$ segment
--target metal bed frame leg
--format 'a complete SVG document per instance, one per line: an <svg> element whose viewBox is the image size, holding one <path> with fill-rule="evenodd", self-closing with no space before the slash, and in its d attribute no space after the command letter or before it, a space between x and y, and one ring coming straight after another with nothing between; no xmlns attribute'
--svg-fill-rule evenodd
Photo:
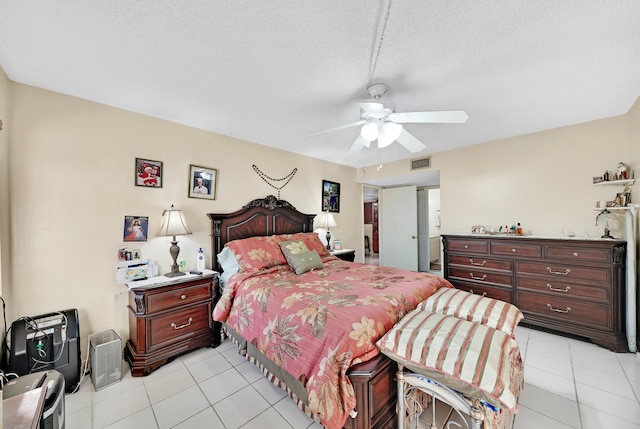
<svg viewBox="0 0 640 429"><path fill-rule="evenodd" d="M397 405L398 425L398 429L404 429L405 419L405 409L404 394L405 396L404 387L404 378L403 365L398 364L398 370L396 375L397 381Z"/></svg>

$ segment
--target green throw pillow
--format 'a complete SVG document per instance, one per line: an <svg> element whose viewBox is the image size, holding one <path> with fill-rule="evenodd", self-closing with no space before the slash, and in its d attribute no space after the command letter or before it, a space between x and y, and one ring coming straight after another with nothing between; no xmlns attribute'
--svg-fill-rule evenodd
<svg viewBox="0 0 640 429"><path fill-rule="evenodd" d="M315 269L323 269L324 266L320 257L316 250L304 252L302 253L292 254L290 264L291 268L299 275Z"/></svg>
<svg viewBox="0 0 640 429"><path fill-rule="evenodd" d="M307 246L303 240L294 240L290 241L281 241L278 243L286 260L289 265L293 268L293 264L291 259L293 255L297 255L301 254L310 250Z"/></svg>

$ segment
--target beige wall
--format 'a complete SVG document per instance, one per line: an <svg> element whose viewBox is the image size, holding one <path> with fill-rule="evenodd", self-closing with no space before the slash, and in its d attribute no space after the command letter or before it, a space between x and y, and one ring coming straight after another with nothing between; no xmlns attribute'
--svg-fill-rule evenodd
<svg viewBox="0 0 640 429"><path fill-rule="evenodd" d="M9 296L8 292L10 279L10 248L9 193L9 142L10 122L9 118L10 106L10 82L3 70L0 67L0 119L3 123L2 130L0 130L0 295L3 299L8 300ZM11 312L8 312L7 317L11 317ZM0 334L0 341L2 337Z"/></svg>
<svg viewBox="0 0 640 429"><path fill-rule="evenodd" d="M628 162L640 175L640 160L629 135L630 114L586 123L432 154L432 168L440 171L441 209L442 234L469 233L472 225L483 225L489 229L520 222L527 234L556 236L572 232L577 236L599 237L603 232L601 227L595 227L595 202L604 199L612 200L621 189L609 186L593 186L591 177L602 175L605 169L614 170L619 161ZM359 173L360 180L411 174L406 161L384 164L379 172L372 166ZM640 201L636 184L632 189L634 201ZM640 130L635 129L636 139L640 139ZM640 108L636 107L636 116L640 114Z"/></svg>
<svg viewBox="0 0 640 429"><path fill-rule="evenodd" d="M142 255L158 262L161 273L169 271L171 262L168 238L155 237L161 222L161 211L173 204L183 210L193 234L178 238L181 251L179 258L187 260L187 267L194 270L197 248L204 247L211 268L210 225L205 213L235 211L252 199L278 193L255 174L252 168L254 163L269 176L280 179L297 167L297 174L281 192L281 197L306 213L318 213L320 209L322 178L341 183L341 210L335 217L339 227L332 233L348 247L354 247L362 259L362 186L356 182L354 169L187 127L80 99L19 84L12 83L11 160L11 250L13 257L11 292L12 317L75 308L79 311L83 342L89 334L107 329L115 329L125 340L128 336L127 291L114 280L117 249L124 246L141 249ZM219 169L216 201L187 198L189 163ZM134 160L136 156L164 162L163 188L151 189L134 186ZM149 216L149 241L145 243L122 243L124 215Z"/></svg>

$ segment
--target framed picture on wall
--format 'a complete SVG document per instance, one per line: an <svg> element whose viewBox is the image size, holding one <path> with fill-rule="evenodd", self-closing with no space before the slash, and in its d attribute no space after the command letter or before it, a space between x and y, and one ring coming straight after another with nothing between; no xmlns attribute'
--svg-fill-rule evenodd
<svg viewBox="0 0 640 429"><path fill-rule="evenodd" d="M141 158L135 158L135 185L138 186L153 188L162 188L162 183L163 163L159 161L155 161Z"/></svg>
<svg viewBox="0 0 640 429"><path fill-rule="evenodd" d="M189 187L188 196L191 198L199 198L215 200L216 194L217 170L212 168L190 165L189 176Z"/></svg>
<svg viewBox="0 0 640 429"><path fill-rule="evenodd" d="M123 241L126 242L146 242L148 235L148 216L124 216Z"/></svg>
<svg viewBox="0 0 640 429"><path fill-rule="evenodd" d="M338 213L340 210L340 184L336 182L332 182L327 180L322 180L322 201L321 206L323 212L334 212Z"/></svg>

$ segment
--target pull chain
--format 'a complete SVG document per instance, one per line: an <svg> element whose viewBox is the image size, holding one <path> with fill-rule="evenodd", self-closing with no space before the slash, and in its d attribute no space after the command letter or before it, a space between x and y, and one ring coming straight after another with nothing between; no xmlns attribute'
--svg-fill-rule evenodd
<svg viewBox="0 0 640 429"><path fill-rule="evenodd" d="M385 35L387 24L389 18L392 1L393 0L389 0L387 7L386 15L381 33L376 55L371 71L369 81L371 82L375 73L378 61Z"/></svg>
<svg viewBox="0 0 640 429"><path fill-rule="evenodd" d="M257 175L266 183L273 188L277 190L277 195L278 201L280 198L280 190L286 186L292 179L297 172L297 168L295 168L287 175L279 179L270 177L263 172L254 164L252 166ZM277 182L285 181L280 187L276 186L268 181L269 180Z"/></svg>

